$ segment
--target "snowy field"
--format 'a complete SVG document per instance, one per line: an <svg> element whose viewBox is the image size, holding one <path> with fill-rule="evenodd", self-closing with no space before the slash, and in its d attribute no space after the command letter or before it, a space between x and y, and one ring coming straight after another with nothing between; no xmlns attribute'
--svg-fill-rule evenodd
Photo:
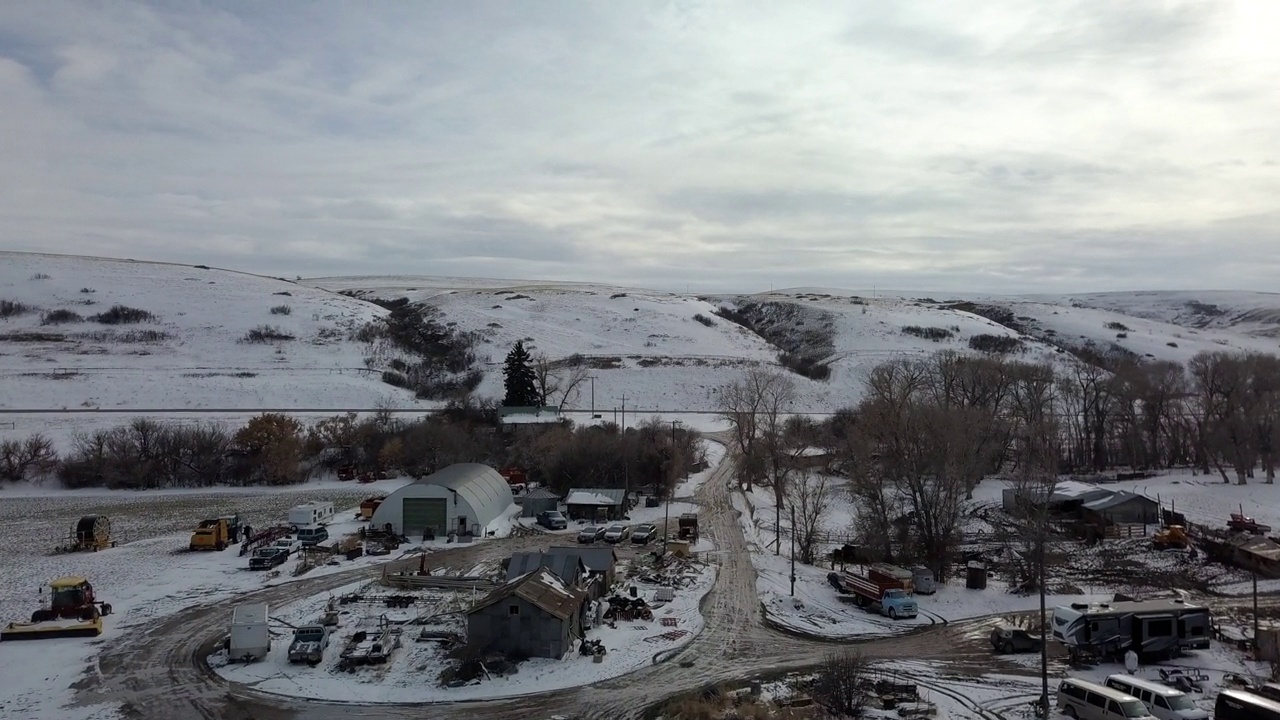
<svg viewBox="0 0 1280 720"><path fill-rule="evenodd" d="M411 394L385 384L364 366L364 344L349 339L352 331L387 312L367 302L289 282L245 273L167 264L0 252L0 298L29 306L30 311L0 320L0 393L4 409L155 408L374 408L384 401L400 407L417 405ZM153 317L137 323L103 324L91 318L118 304L150 313ZM269 324L292 339L260 343L242 342L250 329ZM61 311L63 322L52 322L54 311Z"/></svg>
<svg viewBox="0 0 1280 720"><path fill-rule="evenodd" d="M219 651L209 662L222 676L264 692L326 700L371 703L419 702L424 703L506 698L590 684L632 672L652 663L654 656L687 645L701 631L703 622L698 610L700 599L713 587L717 570L712 565L692 564L687 571L689 585L676 589L673 602L654 601L656 586L639 581L640 594L654 610L654 621L617 622L614 628L605 624L587 631L586 638L601 641L608 651L600 664L574 651L562 659L533 658L520 663L516 673L472 682L460 687L443 687L435 681L450 663L443 648L435 643L415 642L412 635L418 628L408 625L402 647L394 652L388 664L344 673L337 669L342 642L359 627L359 611L348 611L323 663L315 668L287 663L287 639L276 641L265 661L249 664L226 664L225 652ZM396 621L463 608L470 604L471 596L460 598L437 592L425 606L400 612L379 607L376 612ZM325 596L280 609L272 615L290 623L313 622L328 600ZM425 626L428 630L466 634L462 622L456 615ZM360 589L359 584L333 594ZM671 626L662 625L664 619L675 623Z"/></svg>

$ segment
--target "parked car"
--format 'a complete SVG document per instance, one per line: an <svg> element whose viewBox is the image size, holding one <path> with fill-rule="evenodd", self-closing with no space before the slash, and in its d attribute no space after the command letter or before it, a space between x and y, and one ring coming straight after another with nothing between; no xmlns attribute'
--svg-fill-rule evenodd
<svg viewBox="0 0 1280 720"><path fill-rule="evenodd" d="M249 570L267 570L278 566L284 563L287 559L289 554L285 549L273 546L268 546L254 551L249 561Z"/></svg>
<svg viewBox="0 0 1280 720"><path fill-rule="evenodd" d="M272 546L284 550L286 554L293 554L301 551L303 544L297 537L291 536L286 536L275 541Z"/></svg>
<svg viewBox="0 0 1280 720"><path fill-rule="evenodd" d="M630 540L634 544L646 544L656 538L657 532L656 526L651 524L643 524L638 526L632 531Z"/></svg>
<svg viewBox="0 0 1280 720"><path fill-rule="evenodd" d="M324 625L318 624L300 626L294 630L294 638L288 650L288 662L293 663L306 663L314 667L322 661L324 651L328 645L329 637L328 629Z"/></svg>
<svg viewBox="0 0 1280 720"><path fill-rule="evenodd" d="M630 527L623 524L615 524L608 527L604 532L603 539L607 542L612 543L616 543L620 542L628 537L630 532Z"/></svg>
<svg viewBox="0 0 1280 720"><path fill-rule="evenodd" d="M567 528L568 524L567 519L558 511L542 511L536 517L536 524L551 530L562 530Z"/></svg>
<svg viewBox="0 0 1280 720"><path fill-rule="evenodd" d="M998 626L992 629L990 638L993 648L1000 652L1005 653L1038 652L1041 646L1041 639L1036 635L1031 634L1027 630L1010 626Z"/></svg>
<svg viewBox="0 0 1280 720"><path fill-rule="evenodd" d="M602 534L604 528L588 525L580 530L577 536L577 542L586 544L589 543L594 543L597 538Z"/></svg>
<svg viewBox="0 0 1280 720"><path fill-rule="evenodd" d="M327 528L322 525L315 525L313 526L306 526L298 528L296 535L301 545L309 547L319 544L328 540L329 536Z"/></svg>

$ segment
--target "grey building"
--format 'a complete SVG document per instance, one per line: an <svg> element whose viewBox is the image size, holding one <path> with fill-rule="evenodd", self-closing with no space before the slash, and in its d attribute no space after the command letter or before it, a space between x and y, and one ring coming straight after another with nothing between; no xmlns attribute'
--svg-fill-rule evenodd
<svg viewBox="0 0 1280 720"><path fill-rule="evenodd" d="M603 522L621 520L629 509L626 490L621 488L572 488L565 498L566 512L570 519L585 519L591 522Z"/></svg>
<svg viewBox="0 0 1280 720"><path fill-rule="evenodd" d="M529 551L513 554L508 561L505 580L509 582L544 567L550 570L569 586L578 587L588 572L580 557L575 555L559 554L554 555L536 551Z"/></svg>
<svg viewBox="0 0 1280 720"><path fill-rule="evenodd" d="M1159 522L1159 506L1154 499L1126 491L1120 491L1107 496L1085 502L1082 507L1086 518L1106 523L1136 523L1151 524Z"/></svg>
<svg viewBox="0 0 1280 720"><path fill-rule="evenodd" d="M559 509L559 496L545 488L536 488L520 498L522 509L522 517L534 517L545 511L554 511Z"/></svg>
<svg viewBox="0 0 1280 720"><path fill-rule="evenodd" d="M512 493L506 480L493 468L482 464L458 463L404 486L386 497L374 512L371 523L377 528L390 523L396 532L410 536L419 536L429 529L438 537L450 533L483 535L487 526L508 512L515 512Z"/></svg>
<svg viewBox="0 0 1280 720"><path fill-rule="evenodd" d="M551 556L571 557L579 559L589 575L583 579L582 584L587 584L592 577L598 577L601 582L591 587L591 593L593 597L599 597L607 593L614 583L617 557L613 547L566 546L553 546L548 549L545 554Z"/></svg>
<svg viewBox="0 0 1280 720"><path fill-rule="evenodd" d="M547 568L539 568L496 589L472 607L467 616L469 643L474 647L512 654L559 659L572 650L576 639L582 636L582 619L587 597L584 591L567 586Z"/></svg>

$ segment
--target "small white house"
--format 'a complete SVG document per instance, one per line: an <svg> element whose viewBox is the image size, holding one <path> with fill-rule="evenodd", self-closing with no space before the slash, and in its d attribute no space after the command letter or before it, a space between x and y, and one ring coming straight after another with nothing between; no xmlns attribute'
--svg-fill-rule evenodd
<svg viewBox="0 0 1280 720"><path fill-rule="evenodd" d="M333 502L319 501L312 501L293 507L288 514L288 522L292 525L300 527L323 524L329 521L335 514Z"/></svg>

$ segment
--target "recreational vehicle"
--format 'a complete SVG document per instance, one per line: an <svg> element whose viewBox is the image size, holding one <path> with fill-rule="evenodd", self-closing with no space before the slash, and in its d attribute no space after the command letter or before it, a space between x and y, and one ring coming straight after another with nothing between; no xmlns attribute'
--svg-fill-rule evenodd
<svg viewBox="0 0 1280 720"><path fill-rule="evenodd" d="M328 522L335 514L333 502L312 501L301 505L296 506L289 511L288 520L290 524L298 527L322 524Z"/></svg>
<svg viewBox="0 0 1280 720"><path fill-rule="evenodd" d="M1210 615L1206 608L1186 603L1180 599L1088 604L1079 603L1055 608L1053 612L1053 640L1063 644L1072 655L1085 655L1116 658L1132 648L1141 658L1175 657L1186 650L1209 648Z"/></svg>

